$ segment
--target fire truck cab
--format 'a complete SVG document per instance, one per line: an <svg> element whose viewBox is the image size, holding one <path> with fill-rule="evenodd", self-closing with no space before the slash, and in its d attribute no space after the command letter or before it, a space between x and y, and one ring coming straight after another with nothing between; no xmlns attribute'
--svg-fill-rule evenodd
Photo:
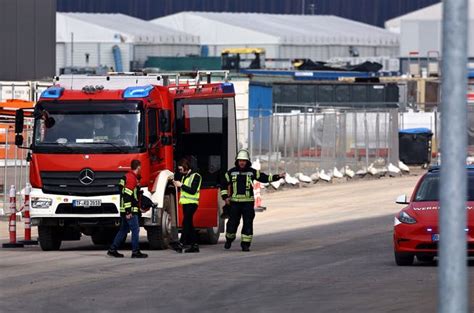
<svg viewBox="0 0 474 313"><path fill-rule="evenodd" d="M139 159L142 165L142 174L140 183L144 194L157 205L141 216L140 223L146 230L150 249L166 249L172 241L177 240L182 220L182 211L177 201L179 193L171 182L177 161L186 157L202 176L201 194L199 208L194 217L194 223L203 242L216 244L223 229L223 221L220 217L222 205L219 195L219 183L222 173L233 164L237 148L236 135L236 120L233 83L227 82L227 72L197 72L195 78L186 79L178 74L167 74L148 76L126 75L92 76L61 76L56 78L53 86L43 92L33 111L34 127L33 138L29 153L31 193L30 204L32 225L38 226L40 246L44 250L58 250L63 240L80 240L82 234L91 236L94 244L107 245L112 242L120 223L120 199L118 183L120 179L130 168L131 159ZM16 129L23 128L23 112L19 111L16 120ZM212 82L212 74L225 76L222 82ZM15 143L21 146L23 139L19 133Z"/></svg>

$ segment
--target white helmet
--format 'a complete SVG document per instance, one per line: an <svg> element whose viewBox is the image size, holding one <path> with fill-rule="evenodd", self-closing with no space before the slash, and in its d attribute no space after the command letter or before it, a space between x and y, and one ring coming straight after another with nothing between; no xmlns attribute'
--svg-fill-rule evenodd
<svg viewBox="0 0 474 313"><path fill-rule="evenodd" d="M248 151L244 149L240 149L242 150L239 150L237 155L236 160L245 160L250 161L250 156Z"/></svg>

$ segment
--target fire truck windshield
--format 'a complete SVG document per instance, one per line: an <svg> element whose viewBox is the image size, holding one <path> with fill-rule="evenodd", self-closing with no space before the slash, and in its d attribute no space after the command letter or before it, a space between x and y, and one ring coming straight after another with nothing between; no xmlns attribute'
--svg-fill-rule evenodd
<svg viewBox="0 0 474 313"><path fill-rule="evenodd" d="M59 151L68 153L85 152L86 149L88 153L99 152L118 152L123 153L138 149L143 146L143 140L140 134L141 122L141 115L139 110L131 110L120 112L92 112L88 113L82 112L67 112L63 111L59 112L43 110L38 115L36 113L34 139L34 146L36 150L43 150L43 152L50 152Z"/></svg>

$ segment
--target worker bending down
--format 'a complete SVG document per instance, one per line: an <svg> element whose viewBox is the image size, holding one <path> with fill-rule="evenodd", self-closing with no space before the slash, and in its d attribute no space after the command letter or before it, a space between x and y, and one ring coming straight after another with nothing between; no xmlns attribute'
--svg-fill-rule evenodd
<svg viewBox="0 0 474 313"><path fill-rule="evenodd" d="M243 226L241 236L241 245L242 251L248 252L253 238L253 221L255 216L254 205L253 182L255 180L264 183L276 181L285 176L285 173L274 175L268 175L252 168L249 154L247 150L242 149L238 152L235 163L235 167L232 168L225 173L222 185L221 195L226 204L230 206L229 218L226 227L226 236L225 249L230 249L233 241L235 240L237 231L241 217L243 220Z"/></svg>

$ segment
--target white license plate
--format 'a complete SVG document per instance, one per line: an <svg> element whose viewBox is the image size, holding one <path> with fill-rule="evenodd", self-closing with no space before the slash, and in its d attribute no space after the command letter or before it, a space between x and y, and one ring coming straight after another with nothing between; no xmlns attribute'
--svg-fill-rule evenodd
<svg viewBox="0 0 474 313"><path fill-rule="evenodd" d="M439 234L432 234L432 241L435 242L439 241Z"/></svg>
<svg viewBox="0 0 474 313"><path fill-rule="evenodd" d="M74 207L97 207L101 206L101 200L99 199L83 199L85 200L80 199L78 200L73 200L72 204L73 204Z"/></svg>

